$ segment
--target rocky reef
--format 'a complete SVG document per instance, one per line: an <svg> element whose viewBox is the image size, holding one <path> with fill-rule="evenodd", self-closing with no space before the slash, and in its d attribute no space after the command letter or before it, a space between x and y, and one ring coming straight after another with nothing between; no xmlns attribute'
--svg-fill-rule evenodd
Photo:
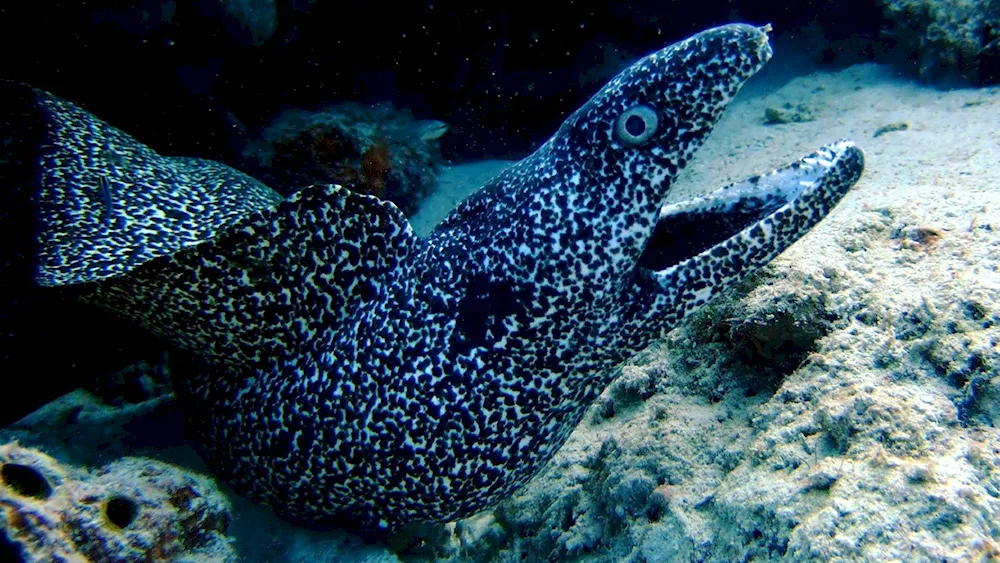
<svg viewBox="0 0 1000 563"><path fill-rule="evenodd" d="M274 33L277 27L278 11L276 0L226 0L221 3L224 7L227 15L234 20L236 25L232 25L231 33L235 39L244 41L253 45L258 46L266 42Z"/></svg>
<svg viewBox="0 0 1000 563"><path fill-rule="evenodd" d="M932 82L958 78L975 84L1000 82L1000 4L993 0L878 0L889 23L884 33L895 40L896 55L903 55L916 64L917 71L921 79Z"/></svg>
<svg viewBox="0 0 1000 563"><path fill-rule="evenodd" d="M150 459L125 457L92 471L62 464L40 451L12 443L0 445L0 559L7 561L91 561L114 562L149 561L236 561L236 554L225 533L230 521L230 504L208 479L185 472L174 466Z"/></svg>
<svg viewBox="0 0 1000 563"><path fill-rule="evenodd" d="M287 110L263 131L262 140L249 145L246 156L253 174L284 195L313 183L339 183L361 193L378 196L394 203L408 215L412 215L420 203L437 185L437 172L441 162L438 139L449 130L443 122L431 120L416 120L409 111L396 109L390 102L372 106L348 102L315 111L301 109Z"/></svg>

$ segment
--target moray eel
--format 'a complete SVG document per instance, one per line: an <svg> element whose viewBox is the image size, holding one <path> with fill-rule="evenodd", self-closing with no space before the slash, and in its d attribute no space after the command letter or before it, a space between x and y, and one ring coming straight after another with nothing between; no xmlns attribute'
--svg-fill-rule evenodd
<svg viewBox="0 0 1000 563"><path fill-rule="evenodd" d="M234 488L293 522L311 527L337 526L369 534L390 535L410 523L454 520L492 506L526 483L558 450L624 360L662 336L707 301L774 258L821 220L861 176L864 154L849 141L835 142L785 167L686 202L665 206L667 191L740 88L772 55L765 28L730 24L711 29L646 56L618 75L568 118L547 142L461 203L429 236L419 239L394 205L332 184L307 187L273 208L254 212L218 232L214 240L144 263L125 275L86 285L85 299L134 319L201 358L198 368L176 380L206 462Z"/></svg>

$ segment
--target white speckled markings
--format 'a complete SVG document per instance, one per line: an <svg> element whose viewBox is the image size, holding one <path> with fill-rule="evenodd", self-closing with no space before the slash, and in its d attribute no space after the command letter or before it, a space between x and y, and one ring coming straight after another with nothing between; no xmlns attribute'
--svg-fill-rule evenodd
<svg viewBox="0 0 1000 563"><path fill-rule="evenodd" d="M15 166L4 166L5 188L12 193L20 192L30 200L24 210L35 215L32 277L37 285L50 286L77 284L123 275L150 260L211 239L214 234L252 212L275 205L281 198L277 193L256 180L226 165L201 159L162 156L125 133L71 103L49 93L18 83L0 80L0 100L11 121L3 128L9 140L0 150L3 164L21 163ZM0 220L24 220L6 216L12 209L3 209Z"/></svg>

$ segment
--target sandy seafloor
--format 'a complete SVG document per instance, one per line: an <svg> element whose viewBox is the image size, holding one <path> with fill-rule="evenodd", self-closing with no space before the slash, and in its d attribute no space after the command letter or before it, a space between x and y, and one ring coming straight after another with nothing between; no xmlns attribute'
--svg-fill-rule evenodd
<svg viewBox="0 0 1000 563"><path fill-rule="evenodd" d="M1000 144L1000 88L942 91L918 85L887 67L867 64L783 80L779 71L754 78L732 104L714 133L669 196L676 201L785 164L828 142L849 137L865 150L868 165L861 181L823 222L748 283L718 300L658 344L634 358L543 473L497 509L446 527L407 560L478 561L733 561L761 560L974 561L1000 559ZM397 561L379 546L361 546L339 534L314 534L290 529L238 499L232 532L248 561ZM445 169L439 190L412 221L423 233L462 197L508 163L486 162ZM804 104L816 111L814 122L764 125L765 107ZM872 136L883 125L905 121L908 129ZM192 461L184 449L159 452L169 459Z"/></svg>

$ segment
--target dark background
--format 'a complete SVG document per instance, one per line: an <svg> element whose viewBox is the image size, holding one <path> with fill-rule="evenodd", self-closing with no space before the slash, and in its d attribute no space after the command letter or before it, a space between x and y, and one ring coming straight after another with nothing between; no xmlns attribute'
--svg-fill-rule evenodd
<svg viewBox="0 0 1000 563"><path fill-rule="evenodd" d="M312 108L344 100L372 101L391 100L422 118L442 119L453 127L442 140L444 157L451 161L486 157L519 158L546 139L566 116L590 96L619 67L604 64L605 51L613 48L624 57L637 57L705 28L734 21L773 25L778 38L810 22L821 22L826 40L878 35L881 13L871 0L764 2L742 0L701 2L555 2L491 3L485 7L452 0L400 3L289 0L279 1L276 32L265 42L254 46L249 33L217 0L176 0L171 11L162 0L65 2L39 1L9 3L0 10L0 77L25 82L69 99L163 153L216 159L241 168L242 145L286 107Z"/></svg>

